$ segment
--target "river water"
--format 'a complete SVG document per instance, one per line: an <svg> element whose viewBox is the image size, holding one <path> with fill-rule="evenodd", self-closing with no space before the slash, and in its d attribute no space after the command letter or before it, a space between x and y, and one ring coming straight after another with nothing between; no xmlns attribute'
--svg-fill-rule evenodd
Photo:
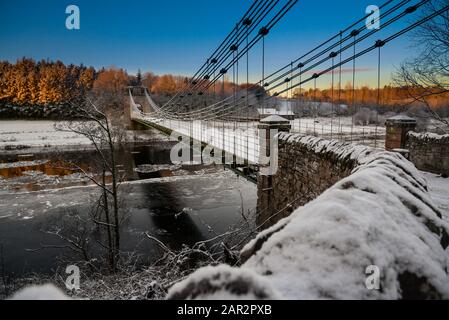
<svg viewBox="0 0 449 320"><path fill-rule="evenodd" d="M170 163L170 153L171 143L164 141L154 141L146 145L130 146L118 153L120 170L127 180L122 186L124 204L128 217L122 226L122 251L139 253L141 263L149 263L159 258L159 250L156 244L145 237L146 231L173 249L179 249L184 245L191 245L199 241L212 238L229 230L241 221L241 213L255 208L257 200L257 189L255 184L222 167L196 165L174 166ZM94 152L86 150L56 152L52 151L33 153L22 151L0 155L0 247L5 271L8 275L21 276L31 273L52 273L58 265L58 257L69 255L71 251L64 248L65 242L48 232L78 227L71 223L76 215L86 216L98 194L98 189L77 169L66 164L75 163L86 170L92 167Z"/></svg>

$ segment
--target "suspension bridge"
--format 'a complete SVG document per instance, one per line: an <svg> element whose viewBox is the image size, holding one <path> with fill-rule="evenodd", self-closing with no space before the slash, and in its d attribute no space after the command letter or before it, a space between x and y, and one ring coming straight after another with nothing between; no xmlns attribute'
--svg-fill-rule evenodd
<svg viewBox="0 0 449 320"><path fill-rule="evenodd" d="M266 42L271 32L282 19L288 18L288 12L297 5L298 0L255 0L243 16L227 36L182 89L163 104L157 104L147 89L143 95L151 112L144 112L136 102L131 89L129 90L131 120L142 125L155 128L168 133L175 132L212 147L215 153L232 155L233 161L249 165L259 165L261 154L261 125L288 125L291 131L311 135L369 145L383 149L386 131L382 125L356 126L353 116L348 119L341 116L341 110L356 110L355 92L358 78L357 69L359 59L368 54L375 55L377 67L377 94L376 109L381 105L382 49L397 39L449 10L449 6L443 6L430 13L423 8L431 0L390 0L380 5L378 15L373 12L360 17L328 39L292 60L270 74L266 74ZM317 80L324 78L331 84L330 101L320 102L315 98L307 100L302 93L306 85L312 87L315 95L317 91ZM341 103L343 66L350 66L351 74L352 102L345 104ZM250 84L250 74L256 72L249 67L260 63L250 62L249 53L257 49L256 44L261 46L260 81ZM324 106L329 110L326 117L318 117L318 110ZM231 90L224 87L230 83ZM378 24L378 28L369 27ZM302 117L307 112L309 117Z"/></svg>

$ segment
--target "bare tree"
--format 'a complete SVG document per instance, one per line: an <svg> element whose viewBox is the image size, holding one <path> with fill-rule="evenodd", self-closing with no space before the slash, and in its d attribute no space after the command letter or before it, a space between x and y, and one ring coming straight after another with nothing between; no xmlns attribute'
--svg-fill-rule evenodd
<svg viewBox="0 0 449 320"><path fill-rule="evenodd" d="M87 170L76 163L70 163L86 176L95 185L100 189L99 198L90 210L90 219L100 230L106 234L106 242L97 241L108 253L108 261L111 271L117 271L117 264L120 257L120 227L125 217L123 213L120 195L120 187L125 178L118 169L117 156L117 150L123 146L126 132L123 127L122 116L123 97L116 93L105 91L100 94L96 92L94 96L86 97L85 101L73 106L76 110L77 120L56 125L58 130L69 131L83 136L89 139L95 150L96 159L95 164L96 168L91 168ZM71 240L70 244L83 253L87 260L88 255L84 253L83 243L75 243ZM70 237L63 236L60 231L54 234L63 239L70 240Z"/></svg>
<svg viewBox="0 0 449 320"><path fill-rule="evenodd" d="M396 84L404 88L409 98L411 99L410 104L418 102L424 105L431 116L442 124L446 132L449 128L449 121L438 114L432 106L431 101L435 96L449 94L449 12L446 12L438 17L424 24L415 32L413 36L420 53L417 57L403 63L397 71L394 77ZM449 4L449 0L433 0L426 4L422 14L426 16Z"/></svg>

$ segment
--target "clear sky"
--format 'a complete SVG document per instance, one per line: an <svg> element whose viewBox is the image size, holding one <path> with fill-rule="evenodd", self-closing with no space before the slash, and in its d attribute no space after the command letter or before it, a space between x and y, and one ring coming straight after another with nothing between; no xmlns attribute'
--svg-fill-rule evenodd
<svg viewBox="0 0 449 320"><path fill-rule="evenodd" d="M120 0L45 0L41 1L21 0L8 1L0 0L0 59L14 61L24 56L36 59L59 59L66 63L84 64L98 68L104 66L115 66L124 68L131 73L135 73L139 67L143 71L150 70L158 74L170 73L175 74L192 75L219 44L251 4L251 0L167 0L163 1L143 0L124 1ZM364 15L366 7L371 4L380 5L386 0L300 0L290 13L278 24L266 40L267 48L267 67L268 71L277 69ZM407 36L389 45L384 49L383 82L388 82L390 71L413 53ZM359 84L373 84L376 56L372 55L358 61L358 67L367 70L360 75ZM81 30L67 30L65 26L66 15L65 10L70 3L79 6L81 13ZM260 79L260 46L256 46L251 58L252 78ZM397 30L406 24L401 24L389 30Z"/></svg>

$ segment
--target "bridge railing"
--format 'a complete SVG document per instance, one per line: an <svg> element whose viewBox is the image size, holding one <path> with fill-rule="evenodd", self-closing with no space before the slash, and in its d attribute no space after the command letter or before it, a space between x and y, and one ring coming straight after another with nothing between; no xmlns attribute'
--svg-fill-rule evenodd
<svg viewBox="0 0 449 320"><path fill-rule="evenodd" d="M150 122L169 129L181 135L189 137L213 147L214 149L223 150L230 154L234 155L238 158L246 160L250 163L258 164L259 156L259 135L257 127L258 122L244 123L235 123L216 120L217 121L203 121L199 120L193 121L173 120L141 115L140 120Z"/></svg>

